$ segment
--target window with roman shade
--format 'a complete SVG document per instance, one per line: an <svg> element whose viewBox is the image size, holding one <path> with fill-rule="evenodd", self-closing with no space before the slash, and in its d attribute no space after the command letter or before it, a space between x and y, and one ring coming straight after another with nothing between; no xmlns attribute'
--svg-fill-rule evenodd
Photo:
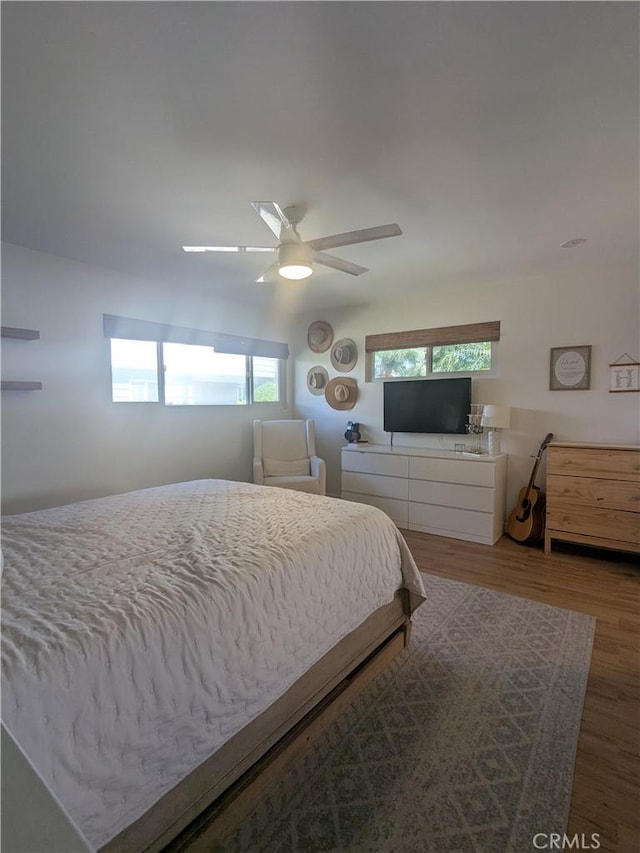
<svg viewBox="0 0 640 853"><path fill-rule="evenodd" d="M368 358L369 376L373 379L384 379L433 376L447 374L489 373L495 370L495 352L494 343L500 340L500 320L479 323L369 335L365 337L365 350Z"/></svg>
<svg viewBox="0 0 640 853"><path fill-rule="evenodd" d="M289 357L288 344L265 340L105 314L103 318L104 336L110 340L112 398L113 402L158 402L167 405L239 405L280 402L285 398L283 362Z"/></svg>

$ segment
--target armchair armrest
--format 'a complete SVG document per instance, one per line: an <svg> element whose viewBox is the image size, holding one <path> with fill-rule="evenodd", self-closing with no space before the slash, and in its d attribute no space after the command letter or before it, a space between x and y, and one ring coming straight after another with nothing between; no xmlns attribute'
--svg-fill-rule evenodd
<svg viewBox="0 0 640 853"><path fill-rule="evenodd" d="M310 456L310 468L311 476L318 478L320 482L320 495L326 495L326 465L325 460L317 456Z"/></svg>
<svg viewBox="0 0 640 853"><path fill-rule="evenodd" d="M254 457L253 462L253 480L254 484L264 485L264 470L262 460Z"/></svg>

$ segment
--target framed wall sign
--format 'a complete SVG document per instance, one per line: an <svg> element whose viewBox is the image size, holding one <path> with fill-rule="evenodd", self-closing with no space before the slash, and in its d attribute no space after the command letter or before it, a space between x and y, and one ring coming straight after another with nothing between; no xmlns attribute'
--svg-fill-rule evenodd
<svg viewBox="0 0 640 853"><path fill-rule="evenodd" d="M550 390L588 390L590 386L591 345L582 345L571 347L559 347L551 348L550 355Z"/></svg>
<svg viewBox="0 0 640 853"><path fill-rule="evenodd" d="M625 363L614 363L610 365L610 392L636 392L640 391L640 364L635 362L629 362Z"/></svg>

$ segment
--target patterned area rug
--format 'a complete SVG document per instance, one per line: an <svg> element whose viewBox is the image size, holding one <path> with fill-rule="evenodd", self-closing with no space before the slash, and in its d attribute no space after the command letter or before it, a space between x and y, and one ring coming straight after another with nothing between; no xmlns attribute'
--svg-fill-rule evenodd
<svg viewBox="0 0 640 853"><path fill-rule="evenodd" d="M424 574L429 600L416 612L410 649L396 660L296 763L236 833L220 848L226 853L284 853L288 851L318 851L324 853L514 853L531 850L534 833L565 832L575 756L595 624L593 617Z"/></svg>

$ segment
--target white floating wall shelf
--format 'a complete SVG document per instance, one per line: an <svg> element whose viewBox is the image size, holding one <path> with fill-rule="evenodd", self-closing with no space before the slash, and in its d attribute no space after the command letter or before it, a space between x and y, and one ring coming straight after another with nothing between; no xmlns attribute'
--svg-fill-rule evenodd
<svg viewBox="0 0 640 853"><path fill-rule="evenodd" d="M0 337L21 340L35 340L40 338L40 332L37 330L6 326L0 326ZM43 386L42 381L32 381L2 380L0 383L0 390L41 390Z"/></svg>

